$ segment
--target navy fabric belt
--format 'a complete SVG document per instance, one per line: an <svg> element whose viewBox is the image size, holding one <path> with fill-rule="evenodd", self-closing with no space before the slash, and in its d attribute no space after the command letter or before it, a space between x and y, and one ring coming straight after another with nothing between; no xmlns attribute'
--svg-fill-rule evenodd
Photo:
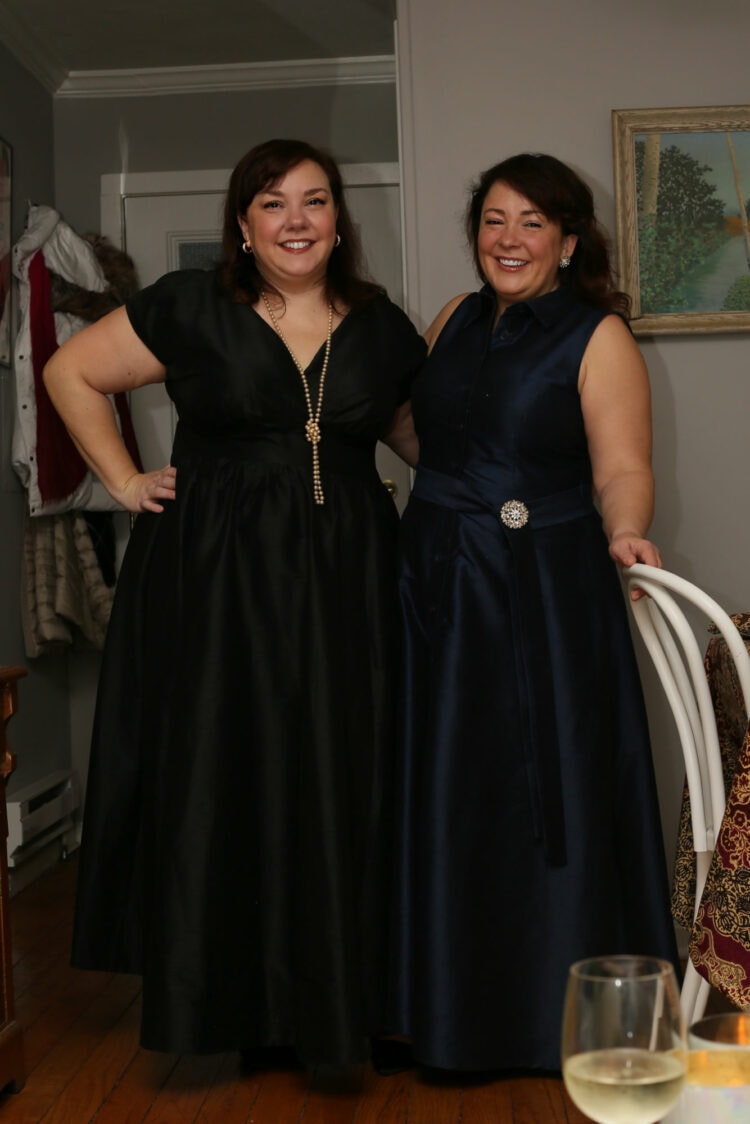
<svg viewBox="0 0 750 1124"><path fill-rule="evenodd" d="M567 860L559 748L555 716L553 678L533 535L533 531L595 514L590 485L586 484L554 494L528 500L511 488L502 493L503 481L496 485L479 484L425 468L419 468L412 494L415 498L464 513L494 513L511 553L513 579L510 598L519 700L523 720L524 750L536 836L542 840L546 861L553 866L564 866ZM527 519L523 525L508 525L501 514L508 501L518 501L506 515L506 519Z"/></svg>
<svg viewBox="0 0 750 1124"><path fill-rule="evenodd" d="M501 510L507 501L521 501L528 511L529 521L521 530L532 530L550 526L592 514L595 510L592 498L591 485L583 484L567 490L534 499L527 499L517 493L518 485L504 486L502 481L491 484L474 482L429 469L420 467L417 472L412 494L416 498L455 510L478 513L488 511L496 514L501 521Z"/></svg>

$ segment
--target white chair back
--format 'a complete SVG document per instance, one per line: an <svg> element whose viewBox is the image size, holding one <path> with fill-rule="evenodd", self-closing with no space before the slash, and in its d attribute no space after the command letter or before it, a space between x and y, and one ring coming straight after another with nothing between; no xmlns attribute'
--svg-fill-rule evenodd
<svg viewBox="0 0 750 1124"><path fill-rule="evenodd" d="M703 651L678 601L680 597L703 612L721 633L734 660L747 714L750 701L750 656L743 640L731 619L721 606L695 585L670 572L642 564L635 564L625 571L629 589L642 589L649 596L630 603L639 630L659 676L674 717L681 744L690 799L691 818L696 859L696 890L694 918L699 907L726 804L721 755L713 704L705 672ZM682 987L681 1004L688 1025L702 1017L710 991L710 984L701 978L689 960Z"/></svg>

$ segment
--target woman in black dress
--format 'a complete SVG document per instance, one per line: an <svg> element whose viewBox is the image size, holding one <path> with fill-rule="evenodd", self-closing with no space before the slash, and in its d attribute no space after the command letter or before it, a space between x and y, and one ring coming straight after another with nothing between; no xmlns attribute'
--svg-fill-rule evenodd
<svg viewBox="0 0 750 1124"><path fill-rule="evenodd" d="M222 267L216 272L188 271L169 274L61 348L44 372L50 395L89 464L121 505L138 515L123 565L100 678L82 846L73 961L79 967L140 973L143 977L142 1043L148 1048L188 1053L291 1046L305 1063L351 1063L368 1057L370 1037L381 1031L393 756L396 509L373 466L378 438L413 460L408 396L425 345L404 314L360 274L358 246L337 167L327 154L298 141L270 141L248 152L233 171L225 207ZM170 466L139 474L121 442L106 395L163 380L180 417Z"/></svg>
<svg viewBox="0 0 750 1124"><path fill-rule="evenodd" d="M420 450L416 481L402 524L401 596L407 636L406 753L400 858L399 967L393 1025L412 1038L418 1061L449 1069L559 1068L559 1036L567 968L576 958L622 952L676 957L648 728L616 564L661 564L657 547L645 537L653 507L649 384L644 362L626 324L627 298L614 286L605 239L597 223L591 191L570 168L550 156L523 153L485 171L472 194L466 223L482 290L453 299L429 330L430 356L415 382L412 403Z"/></svg>

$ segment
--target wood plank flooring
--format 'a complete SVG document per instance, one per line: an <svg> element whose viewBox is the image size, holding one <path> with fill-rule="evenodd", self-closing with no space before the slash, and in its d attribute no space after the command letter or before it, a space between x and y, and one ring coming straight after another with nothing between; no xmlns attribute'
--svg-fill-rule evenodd
<svg viewBox="0 0 750 1124"><path fill-rule="evenodd" d="M276 1071L254 1074L241 1073L238 1055L182 1056L153 1053L139 1048L140 981L132 977L76 971L68 966L76 866L72 857L22 891L11 901L17 1016L23 1028L28 1080L21 1092L0 1094L0 1123L22 1124L139 1124L448 1124L586 1124L586 1118L573 1107L558 1079L514 1076L496 1080L462 1079L421 1071L380 1078L369 1066L356 1067L343 1076L321 1071Z"/></svg>

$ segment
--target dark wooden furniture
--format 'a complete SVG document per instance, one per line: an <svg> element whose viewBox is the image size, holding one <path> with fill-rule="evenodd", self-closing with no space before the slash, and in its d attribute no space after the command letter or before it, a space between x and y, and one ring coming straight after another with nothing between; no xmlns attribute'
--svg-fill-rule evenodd
<svg viewBox="0 0 750 1124"><path fill-rule="evenodd" d="M17 708L17 681L28 673L23 667L0 666L0 809L0 1091L18 1091L24 1084L25 1072L21 1026L15 1019L14 1001L7 854L7 825L6 792L8 780L15 768L16 760L7 743L6 724Z"/></svg>

